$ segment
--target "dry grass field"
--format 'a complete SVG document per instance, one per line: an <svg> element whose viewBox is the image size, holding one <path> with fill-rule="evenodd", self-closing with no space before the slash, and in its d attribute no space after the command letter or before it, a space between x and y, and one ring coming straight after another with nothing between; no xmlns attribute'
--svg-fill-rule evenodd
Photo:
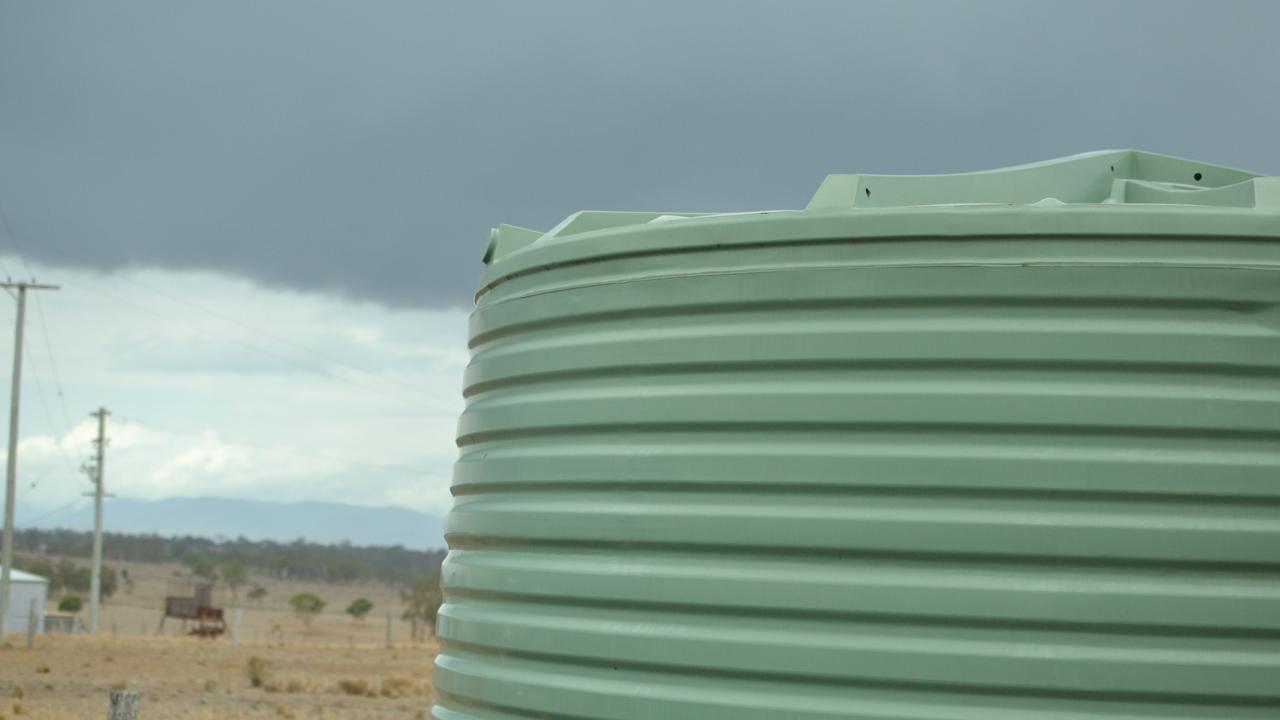
<svg viewBox="0 0 1280 720"><path fill-rule="evenodd" d="M110 688L136 689L142 694L141 720L232 720L238 718L361 719L426 718L431 701L431 674L434 646L428 644L389 649L378 646L273 645L244 643L237 647L226 640L206 641L183 637L107 637L43 636L30 651L23 640L13 635L0 651L0 719L73 720L104 717ZM249 669L251 662L258 669L262 686L254 688Z"/></svg>
<svg viewBox="0 0 1280 720"><path fill-rule="evenodd" d="M408 639L408 625L398 620L402 607L398 594L393 588L379 584L330 585L326 584L290 582L252 576L246 586L239 588L236 598L224 584L217 586L213 601L226 609L227 622L231 623L238 608L242 612L241 638L247 641L285 638L286 642L303 643L365 642L382 644L385 636L385 612L390 611L395 619L393 635ZM121 583L115 595L103 605L99 629L105 634L129 635L154 634L158 629L165 593L170 581L187 576L185 569L178 564L133 564L107 563L118 569L127 569L134 582L132 592ZM307 628L292 613L288 601L292 595L308 591L327 601L324 610ZM347 606L358 597L368 598L375 606L365 622L357 623L344 613ZM248 600L246 594L256 584L268 589L268 595L261 601ZM182 635L181 624L170 619L165 622L164 634ZM87 609L80 614L87 621ZM51 598L50 609L57 605Z"/></svg>
<svg viewBox="0 0 1280 720"><path fill-rule="evenodd" d="M135 582L131 594L122 588L104 607L98 636L38 636L34 649L26 649L25 637L13 635L0 645L0 720L64 720L105 717L110 688L138 689L142 696L141 720L217 720L241 718L359 719L424 718L429 714L434 643L410 643L408 624L396 619L393 624L393 648L385 648L385 611L398 618L401 606L395 591L384 586L343 586L281 582L252 577L251 583L267 587L269 594L261 603L233 598L221 588L215 599L226 607L229 620L238 606L242 611L241 642L237 647L227 638L203 640L183 635L180 621L167 620L163 634L156 634L165 586L179 566L126 565ZM312 592L328 602L324 612L308 626L291 614L286 600L296 592ZM361 624L342 612L358 596L374 602L374 612Z"/></svg>

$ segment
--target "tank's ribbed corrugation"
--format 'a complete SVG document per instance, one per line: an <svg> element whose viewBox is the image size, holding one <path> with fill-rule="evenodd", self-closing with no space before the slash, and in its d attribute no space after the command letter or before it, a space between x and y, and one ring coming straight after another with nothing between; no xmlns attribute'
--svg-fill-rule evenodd
<svg viewBox="0 0 1280 720"><path fill-rule="evenodd" d="M1032 718L1272 718L1280 716L1280 247L1273 237L1015 236L859 242L856 221L848 218L850 241L817 243L780 231L778 240L631 257L599 257L499 278L476 308L449 531L435 716L443 720L570 718L961 720ZM707 221L707 234L729 239L736 221ZM626 234L593 242L626 243Z"/></svg>

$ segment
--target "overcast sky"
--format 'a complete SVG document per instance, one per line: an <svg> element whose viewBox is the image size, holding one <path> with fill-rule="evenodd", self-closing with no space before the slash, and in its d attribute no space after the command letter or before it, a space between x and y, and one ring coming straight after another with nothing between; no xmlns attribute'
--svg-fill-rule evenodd
<svg viewBox="0 0 1280 720"><path fill-rule="evenodd" d="M26 495L37 509L71 502L85 483L67 468L87 453L87 412L102 403L113 409L114 490L141 497L205 494L444 508L465 341L465 315L489 227L503 222L545 229L577 209L725 211L802 206L827 172L922 173L985 169L1105 148L1132 147L1280 174L1278 2L1267 2L604 2L284 2L72 2L0 0L0 202L13 234L0 227L1 272L63 282L67 289L42 297L50 342L32 325L32 363L44 390L27 374L22 463Z"/></svg>

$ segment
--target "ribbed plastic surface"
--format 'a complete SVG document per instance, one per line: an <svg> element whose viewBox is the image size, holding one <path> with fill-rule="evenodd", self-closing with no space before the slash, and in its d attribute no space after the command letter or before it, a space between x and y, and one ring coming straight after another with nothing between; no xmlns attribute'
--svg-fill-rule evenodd
<svg viewBox="0 0 1280 720"><path fill-rule="evenodd" d="M434 716L442 720L567 718L976 720L1026 718L1276 718L1280 708L1280 216L1268 208L1199 206L1114 203L815 208L802 212L687 218L580 215L543 237L505 227L472 320L472 349L448 537ZM1114 168L1117 155L1086 156Z"/></svg>

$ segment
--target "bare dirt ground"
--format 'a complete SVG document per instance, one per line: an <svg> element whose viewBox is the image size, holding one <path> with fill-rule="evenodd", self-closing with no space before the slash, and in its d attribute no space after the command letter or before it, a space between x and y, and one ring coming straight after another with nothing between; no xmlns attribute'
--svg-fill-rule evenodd
<svg viewBox="0 0 1280 720"><path fill-rule="evenodd" d="M74 720L105 717L111 688L137 689L142 695L141 720L323 719L327 720L428 718L432 695L431 676L436 647L433 642L411 643L409 625L398 619L402 607L396 591L383 585L334 585L287 582L254 576L235 596L224 586L215 591L215 602L224 607L229 624L241 613L240 644L236 647L228 637L205 641L185 635L180 621L167 620L162 634L157 634L167 582L184 571L177 565L108 563L127 568L134 581L132 591L122 586L103 606L98 636L41 635L32 650L26 648L25 636L12 635L0 645L0 720ZM286 601L298 592L311 592L328 602L323 612L308 624L293 615ZM361 596L375 604L368 618L359 623L343 613L350 602ZM257 603L244 597L255 584L267 588L268 596ZM385 648L386 612L392 612L393 648ZM248 667L255 657L261 686L255 687ZM58 598L50 598L47 610L55 609ZM78 615L87 623L87 608Z"/></svg>
<svg viewBox="0 0 1280 720"><path fill-rule="evenodd" d="M141 692L141 720L231 720L236 718L359 719L381 720L427 718L432 698L431 677L435 646L429 643L388 649L379 645L259 644L248 642L235 647L227 639L210 641L186 637L113 637L107 636L39 636L35 648L27 650L24 637L12 636L0 648L0 719L65 720L105 717L111 688L129 688ZM260 669L261 687L254 687L249 670L253 658Z"/></svg>

